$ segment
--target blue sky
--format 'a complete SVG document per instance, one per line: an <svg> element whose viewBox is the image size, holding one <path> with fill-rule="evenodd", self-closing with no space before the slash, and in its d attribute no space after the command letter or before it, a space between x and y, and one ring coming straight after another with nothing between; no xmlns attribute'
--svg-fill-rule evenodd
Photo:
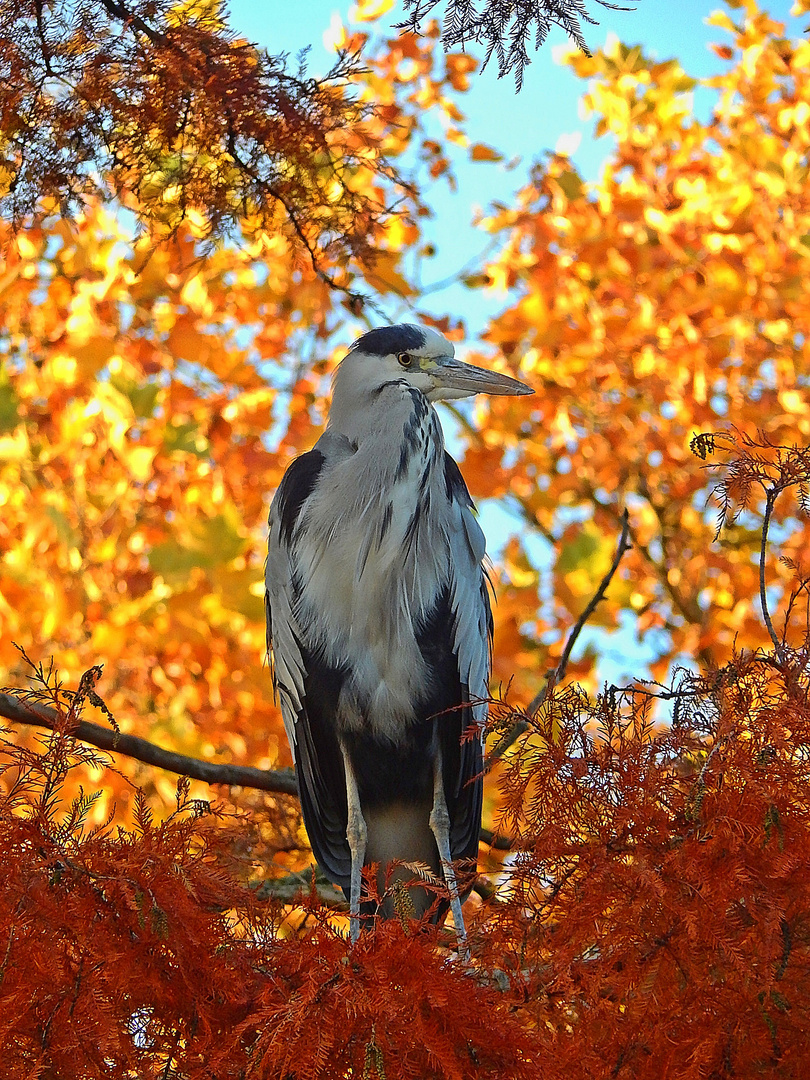
<svg viewBox="0 0 810 1080"><path fill-rule="evenodd" d="M467 164L465 152L459 149L454 159L460 190L454 194L440 183L429 196L436 215L427 230L439 251L424 281L440 281L456 272L482 251L487 238L471 226L476 207L486 208L493 199L508 203L524 182L532 162L575 135L573 159L585 179L595 179L611 147L606 138L594 139L594 121L580 115L579 100L585 85L555 59L555 54L571 43L563 31L555 28L528 68L522 91L516 95L513 78L498 79L495 66L473 76L471 91L463 95L461 105L467 115L467 130L472 142L488 143L503 153L506 161L521 159L511 171L502 164ZM634 10L612 11L590 0L587 6L600 25L584 27L589 47L595 52L612 33L627 44L641 44L647 53L661 60L676 56L689 75L702 78L721 72L724 65L709 48L709 43L728 41L723 31L704 23L712 10L730 10L719 0L638 0ZM308 60L310 74L323 75L332 63L333 53L323 44L331 25L340 20L353 24L353 5L329 0L301 0L258 3L254 0L229 0L232 29L274 53L287 52L293 55L311 45ZM423 308L438 316L446 312L464 317L470 338L482 330L488 318L502 306L505 298L489 297L454 286L432 295ZM764 6L775 17L787 23L787 33L799 37L809 20L790 18L791 0L773 0ZM402 0L376 24L362 24L362 29L395 35L394 25L405 18ZM693 97L697 114L706 117L711 109L711 92L699 89ZM400 320L407 312L394 306L387 313ZM743 12L729 12L738 19Z"/></svg>

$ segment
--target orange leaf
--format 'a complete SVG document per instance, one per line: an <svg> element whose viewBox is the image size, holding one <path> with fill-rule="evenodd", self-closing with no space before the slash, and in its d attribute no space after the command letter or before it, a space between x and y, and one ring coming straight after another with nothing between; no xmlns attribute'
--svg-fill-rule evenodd
<svg viewBox="0 0 810 1080"><path fill-rule="evenodd" d="M470 147L469 156L472 161L490 161L495 162L503 160L503 155L485 144L479 143L475 143Z"/></svg>

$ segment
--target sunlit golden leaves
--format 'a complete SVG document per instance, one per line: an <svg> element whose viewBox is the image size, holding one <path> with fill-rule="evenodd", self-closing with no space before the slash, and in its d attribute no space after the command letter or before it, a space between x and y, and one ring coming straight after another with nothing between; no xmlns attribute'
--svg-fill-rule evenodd
<svg viewBox="0 0 810 1080"><path fill-rule="evenodd" d="M351 268L337 247L317 270L301 258L300 244L281 227L270 230L259 212L246 215L239 245L206 246L208 223L192 206L168 243L158 227L132 240L130 215L90 201L73 222L53 215L37 226L5 237L10 252L1 280L5 356L0 379L0 609L3 617L0 656L8 681L26 678L11 641L18 640L34 657L58 656L60 674L69 681L97 659L106 663L102 692L124 728L197 756L270 766L290 763L264 657L266 648L261 584L269 500L292 457L310 448L325 421L328 376L354 334L328 277L394 296L413 296L402 256L420 243L418 216L404 213L374 224L375 256ZM357 97L370 102L384 83L381 111L368 119L369 138L410 150L418 168L426 140L418 103L428 99L456 112L452 77L465 67L435 51L436 29L425 42L407 36L379 45L369 75L356 83ZM114 801L123 811L131 793L114 775L93 814L103 816ZM360 189L373 190L376 183L373 157L345 175ZM149 785L168 796L172 781L149 773ZM349 128L341 134L363 155L361 135ZM175 11L204 18L206 9L188 6Z"/></svg>
<svg viewBox="0 0 810 1080"><path fill-rule="evenodd" d="M735 533L714 542L714 521L706 507L711 481L689 452L689 439L697 431L734 425L750 435L761 429L774 444L806 444L810 435L810 336L805 284L810 278L810 188L807 184L810 125L801 121L810 106L810 46L785 40L781 25L749 3L744 10L712 17L732 38L728 70L707 83L715 95L715 112L707 124L693 118L690 92L696 84L675 61L652 62L637 48L615 43L594 58L574 53L568 60L579 76L591 80L583 102L615 140L598 183L584 184L567 158L556 154L536 170L512 208L500 210L483 224L502 240L501 254L484 270L492 289L507 291L506 308L491 324L486 336L508 356L518 357L539 394L517 402L510 417L511 481L527 522L535 522L560 551L580 534L598 536L597 549L610 550L623 506L629 507L635 544L602 613L609 624L623 606L641 615L640 632L657 626L655 675L663 678L673 657L697 649L703 664L724 663L733 645L761 645L765 631L749 600L758 591L757 524L763 501L754 499ZM558 573L554 591L574 613L588 598L575 573ZM767 579L779 591L789 583L773 564ZM566 616L560 611L546 628L560 639ZM810 543L805 522L796 534L796 546ZM529 433L513 444L514 429Z"/></svg>
<svg viewBox="0 0 810 1080"><path fill-rule="evenodd" d="M126 728L138 722L139 732L194 754L273 764L287 754L269 690L260 588L267 500L285 467L264 441L283 416L288 386L280 361L301 326L317 328L325 317L331 290L313 274L301 274L290 246L281 242L221 253L199 262L191 235L159 248L147 238L131 249L121 224L96 207L74 227L57 223L51 231L20 234L3 281L6 356L1 387L5 425L0 440L0 501L3 505L1 664L13 673L19 666L13 639L41 658L55 653L65 677L101 657L108 673L101 691ZM313 440L313 421L305 409L297 415L300 442ZM128 789L112 777L104 799L127 801ZM294 280L299 283L296 312L286 307ZM265 271L261 256L271 249L275 258ZM258 370L262 364L274 364L272 379Z"/></svg>

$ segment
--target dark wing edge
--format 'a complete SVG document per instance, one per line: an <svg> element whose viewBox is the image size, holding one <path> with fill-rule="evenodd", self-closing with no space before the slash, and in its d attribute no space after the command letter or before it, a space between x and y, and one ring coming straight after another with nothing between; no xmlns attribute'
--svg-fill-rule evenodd
<svg viewBox="0 0 810 1080"><path fill-rule="evenodd" d="M328 878L346 889L349 885L351 858L346 837L347 811L345 781L342 760L328 710L335 675L306 650L295 614L296 600L302 585L296 574L294 543L295 528L306 500L314 489L326 459L317 447L296 459L284 475L270 507L268 550L265 577L265 601L267 621L267 640L275 697L279 703L295 766L304 821L315 858Z"/></svg>
<svg viewBox="0 0 810 1080"><path fill-rule="evenodd" d="M447 453L445 459L445 476L452 512L452 521L449 533L451 553L449 607L451 616L449 630L461 688L461 698L466 704L452 730L443 731L443 754L447 762L456 765L445 778L445 788L451 821L451 851L454 858L477 859L483 796L483 740L488 711L488 686L491 667L493 625L489 593L489 581L484 569L485 539L474 513L473 503L457 464ZM455 740L455 753L449 743Z"/></svg>

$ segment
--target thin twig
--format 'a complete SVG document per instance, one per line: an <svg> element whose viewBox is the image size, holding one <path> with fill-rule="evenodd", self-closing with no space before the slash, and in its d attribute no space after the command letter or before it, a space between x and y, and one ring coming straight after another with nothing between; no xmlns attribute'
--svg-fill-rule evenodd
<svg viewBox="0 0 810 1080"><path fill-rule="evenodd" d="M775 501L779 493L779 489L769 488L766 493L765 511L761 533L761 545L759 565L760 593L760 602L764 621L775 650L780 661L784 660L782 645L773 626L768 606L765 579L765 563L767 550L769 523Z"/></svg>
<svg viewBox="0 0 810 1080"><path fill-rule="evenodd" d="M615 556L610 567L604 576L596 592L587 606L580 616L568 637L565 648L554 673L554 680L555 684L564 679L571 653L579 635L596 607L604 598L607 589L618 568L624 554L631 546L629 535L630 529L628 512L625 508L622 517L622 529ZM532 704L529 709L530 714L538 707Z"/></svg>
<svg viewBox="0 0 810 1080"><path fill-rule="evenodd" d="M227 136L228 152L239 167L258 185L282 206L297 237L308 256L312 269L318 278L334 291L343 293L353 309L360 311L368 307L380 314L381 310L369 296L351 289L346 285L342 284L331 274L323 268L318 252L310 240L295 208L278 187L263 177L241 156L237 147L237 135L232 116L228 113Z"/></svg>
<svg viewBox="0 0 810 1080"><path fill-rule="evenodd" d="M547 673L542 687L525 711L525 716L532 717L543 704L549 695L565 676L573 648L582 630L598 604L603 600L608 587L625 553L631 546L629 516L626 508L622 515L622 529L614 558L610 567L604 576L597 590L569 633L562 655L556 667ZM487 769L500 758L529 727L526 719L518 719L499 741L488 756Z"/></svg>
<svg viewBox="0 0 810 1080"><path fill-rule="evenodd" d="M523 734L528 730L528 722L522 718L515 721L512 725L495 745L487 757L484 770L488 771L495 763L517 740Z"/></svg>

